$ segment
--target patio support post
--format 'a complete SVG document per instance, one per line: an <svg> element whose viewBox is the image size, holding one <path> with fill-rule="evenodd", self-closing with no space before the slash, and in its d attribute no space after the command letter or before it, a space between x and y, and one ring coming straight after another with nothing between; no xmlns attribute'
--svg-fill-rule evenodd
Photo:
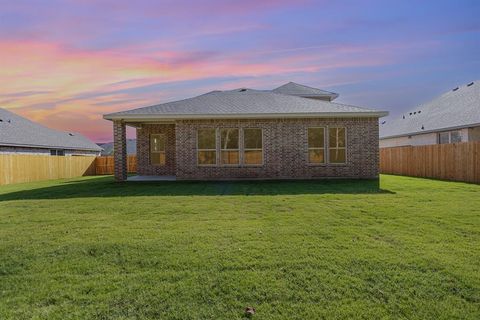
<svg viewBox="0 0 480 320"><path fill-rule="evenodd" d="M127 178L127 160L126 137L126 127L125 123L121 120L113 120L114 146L114 175L116 181L125 181Z"/></svg>

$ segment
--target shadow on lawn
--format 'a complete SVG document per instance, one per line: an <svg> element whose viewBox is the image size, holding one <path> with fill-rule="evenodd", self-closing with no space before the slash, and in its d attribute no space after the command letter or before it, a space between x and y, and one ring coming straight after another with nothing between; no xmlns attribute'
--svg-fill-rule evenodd
<svg viewBox="0 0 480 320"><path fill-rule="evenodd" d="M30 199L61 199L91 197L115 197L138 196L187 196L191 195L202 196L235 195L291 195L314 194L382 194L394 192L380 189L378 180L320 180L284 181L213 181L209 182L201 181L151 182L136 182L116 183L111 176L104 176L86 179L57 182L51 182L51 185L25 190L6 192L0 195L0 201Z"/></svg>

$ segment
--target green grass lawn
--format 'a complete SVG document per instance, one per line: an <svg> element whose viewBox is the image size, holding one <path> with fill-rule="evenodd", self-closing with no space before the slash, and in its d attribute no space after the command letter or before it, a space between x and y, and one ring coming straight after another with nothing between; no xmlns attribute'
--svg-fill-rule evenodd
<svg viewBox="0 0 480 320"><path fill-rule="evenodd" d="M208 182L114 183L111 177L96 177L5 186L0 186L0 319L243 319L245 306L256 307L255 319L384 319L480 319L480 185L382 175L380 187L373 181L273 182Z"/></svg>

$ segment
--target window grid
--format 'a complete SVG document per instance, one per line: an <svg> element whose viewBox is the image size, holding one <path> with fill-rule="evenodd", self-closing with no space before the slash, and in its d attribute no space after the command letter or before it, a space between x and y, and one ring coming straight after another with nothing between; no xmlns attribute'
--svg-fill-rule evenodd
<svg viewBox="0 0 480 320"><path fill-rule="evenodd" d="M325 150L325 128L323 127L310 127L307 129L307 133L308 155L307 154L309 164L324 164L326 163ZM320 147L311 146L310 141L310 133L314 130L319 130L317 129L322 129L322 133L323 139L320 140L322 146ZM322 151L322 156L321 154L322 160L320 161L314 161L312 158L312 153L316 154L315 153L315 151Z"/></svg>
<svg viewBox="0 0 480 320"><path fill-rule="evenodd" d="M239 129L237 128L222 128L220 131L220 144L221 144L220 148L221 164L226 165L238 165L240 162L240 141L239 143L240 138ZM236 148L229 148L228 145L230 137L229 134L236 132L237 139L236 144ZM226 136L223 135L226 134Z"/></svg>
<svg viewBox="0 0 480 320"><path fill-rule="evenodd" d="M346 128L344 127L329 127L328 143L329 161L330 164L346 164L347 160L346 147ZM335 152L335 157L338 158L339 154L342 150L344 154L344 161L332 161L332 156ZM331 130L335 130L335 145L332 147L330 144L330 140L331 136L330 135ZM339 133L343 130L343 137L344 141L343 146L339 146L340 137Z"/></svg>
<svg viewBox="0 0 480 320"><path fill-rule="evenodd" d="M450 131L448 132L442 132L438 133L438 143L441 144L458 143L462 141L461 131Z"/></svg>
<svg viewBox="0 0 480 320"><path fill-rule="evenodd" d="M244 128L243 131L243 164L246 166L260 166L264 164L263 143L263 129L259 128ZM246 145L245 132L251 130L255 130L260 131L260 148L256 147L257 148L247 148ZM260 161L253 162L251 163L246 163L249 161L247 155L249 153L253 153L255 152L260 152Z"/></svg>
<svg viewBox="0 0 480 320"><path fill-rule="evenodd" d="M150 137L150 163L153 165L164 166L166 162L166 138L165 134L151 134Z"/></svg>
<svg viewBox="0 0 480 320"><path fill-rule="evenodd" d="M203 129L198 129L197 132L197 165L200 166L216 166L217 164L217 130L213 128L205 128ZM200 132L202 131L211 131L214 135L214 148L200 148ZM205 155L209 153L213 153L213 156L214 162L210 163L202 163L202 153Z"/></svg>

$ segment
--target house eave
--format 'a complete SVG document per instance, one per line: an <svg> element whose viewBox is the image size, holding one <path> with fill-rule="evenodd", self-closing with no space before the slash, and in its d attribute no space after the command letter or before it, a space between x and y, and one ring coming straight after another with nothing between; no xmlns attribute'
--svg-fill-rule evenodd
<svg viewBox="0 0 480 320"><path fill-rule="evenodd" d="M102 152L103 148L97 149L81 147L59 146L48 145L50 146L44 145L23 144L15 143L8 143L0 142L0 147L15 147L28 148L49 149L62 149L67 150L84 151Z"/></svg>
<svg viewBox="0 0 480 320"><path fill-rule="evenodd" d="M268 113L260 114L256 113L248 114L107 114L103 116L104 119L113 121L117 120L141 122L149 122L162 120L165 121L205 119L276 119L280 118L284 119L287 118L354 118L383 117L388 115L388 112L384 111L374 111L370 112L332 112L310 113Z"/></svg>
<svg viewBox="0 0 480 320"><path fill-rule="evenodd" d="M405 133L387 136L382 136L378 139L380 140L396 138L409 136L413 136L431 133L434 133L446 131L455 130L473 127L480 126L480 123L474 123L472 124L455 126L439 128L428 130L418 131L409 133Z"/></svg>

